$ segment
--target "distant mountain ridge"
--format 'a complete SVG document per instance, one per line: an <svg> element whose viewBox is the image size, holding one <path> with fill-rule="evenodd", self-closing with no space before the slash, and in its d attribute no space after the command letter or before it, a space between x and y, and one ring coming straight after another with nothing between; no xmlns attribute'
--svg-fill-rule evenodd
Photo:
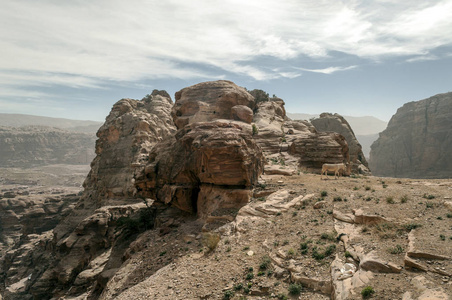
<svg viewBox="0 0 452 300"><path fill-rule="evenodd" d="M75 132L92 133L96 133L98 129L102 124L102 122L87 120L76 120L61 118L46 117L33 115L21 114L14 114L0 113L0 126L16 127L33 126L45 126L59 128Z"/></svg>

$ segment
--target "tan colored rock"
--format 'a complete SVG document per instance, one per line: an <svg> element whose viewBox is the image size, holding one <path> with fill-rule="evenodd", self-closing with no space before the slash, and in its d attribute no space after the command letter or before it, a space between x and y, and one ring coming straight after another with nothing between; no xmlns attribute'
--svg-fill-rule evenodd
<svg viewBox="0 0 452 300"><path fill-rule="evenodd" d="M175 104L172 109L171 115L177 128L180 129L189 124L197 122L205 122L220 119L233 119L233 114L232 107L239 105L245 106L251 109L254 108L254 98L243 88L236 85L232 81L220 80L218 81L204 82L183 89L177 92L175 96ZM246 113L242 110L240 115L246 118Z"/></svg>
<svg viewBox="0 0 452 300"><path fill-rule="evenodd" d="M135 170L147 162L149 153L155 144L171 136L175 131L170 114L172 103L171 99L161 96L162 92L155 91L140 101L129 99L122 99L115 104L105 122L97 133L98 139L96 143L96 157L91 164L92 168L84 183L85 191L83 196L86 200L85 205L94 205L99 206L107 204L113 199L135 198L136 192L134 176Z"/></svg>
<svg viewBox="0 0 452 300"><path fill-rule="evenodd" d="M379 139L372 144L369 163L373 174L379 176L418 178L450 178L452 174L452 139L450 122L452 115L452 92L449 92L418 101L404 104L391 119L386 130L380 133Z"/></svg>
<svg viewBox="0 0 452 300"><path fill-rule="evenodd" d="M340 134L344 137L347 142L349 149L350 161L352 165L352 172L356 173L361 172L365 172L369 173L367 169L368 165L365 157L362 151L362 147L358 141L350 125L341 115L337 114L326 113L322 113L319 118L311 120L312 125L315 127L318 132L335 132Z"/></svg>
<svg viewBox="0 0 452 300"><path fill-rule="evenodd" d="M250 124L252 123L253 117L253 110L248 107L249 106L241 105L236 105L231 108L232 119Z"/></svg>

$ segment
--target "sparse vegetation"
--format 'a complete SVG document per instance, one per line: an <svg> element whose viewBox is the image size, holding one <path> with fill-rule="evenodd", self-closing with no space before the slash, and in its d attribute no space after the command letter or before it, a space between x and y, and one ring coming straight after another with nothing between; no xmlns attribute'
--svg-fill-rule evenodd
<svg viewBox="0 0 452 300"><path fill-rule="evenodd" d="M435 198L435 196L430 194L429 195L425 194L424 193L423 198L427 199L431 199L430 200Z"/></svg>
<svg viewBox="0 0 452 300"><path fill-rule="evenodd" d="M288 290L290 295L297 295L301 294L302 290L302 285L300 284L293 283L289 285Z"/></svg>
<svg viewBox="0 0 452 300"><path fill-rule="evenodd" d="M408 197L409 196L405 195L401 197L401 203L406 203L408 201Z"/></svg>
<svg viewBox="0 0 452 300"><path fill-rule="evenodd" d="M446 235L440 234L440 239L443 241L445 241L446 237L444 236Z"/></svg>
<svg viewBox="0 0 452 300"><path fill-rule="evenodd" d="M233 298L234 296L234 292L231 290L227 290L224 292L223 299L224 300L228 300Z"/></svg>
<svg viewBox="0 0 452 300"><path fill-rule="evenodd" d="M366 286L368 287L363 288L361 292L362 297L365 299L369 298L369 297L375 293L375 290L370 286Z"/></svg>
<svg viewBox="0 0 452 300"><path fill-rule="evenodd" d="M321 239L333 241L337 238L335 238L336 234L334 232L332 233L322 233L321 235Z"/></svg>
<svg viewBox="0 0 452 300"><path fill-rule="evenodd" d="M365 189L367 191L368 191L372 188L370 186L366 186Z"/></svg>
<svg viewBox="0 0 452 300"><path fill-rule="evenodd" d="M264 256L262 259L261 264L260 262L259 269L262 270L267 270L269 267L271 263L271 260L269 256Z"/></svg>
<svg viewBox="0 0 452 300"><path fill-rule="evenodd" d="M321 197L326 197L328 194L328 192L324 190L322 191L321 192Z"/></svg>
<svg viewBox="0 0 452 300"><path fill-rule="evenodd" d="M253 136L258 134L258 127L254 124L252 124L252 134Z"/></svg>
<svg viewBox="0 0 452 300"><path fill-rule="evenodd" d="M386 200L387 203L390 204L394 204L395 202L393 198L394 197L387 197Z"/></svg>
<svg viewBox="0 0 452 300"><path fill-rule="evenodd" d="M434 204L429 202L426 203L426 208L433 208L434 206Z"/></svg>
<svg viewBox="0 0 452 300"><path fill-rule="evenodd" d="M220 237L218 233L212 232L203 232L202 235L202 244L210 250L208 251L213 251L217 246L220 240Z"/></svg>
<svg viewBox="0 0 452 300"><path fill-rule="evenodd" d="M404 224L404 228L408 231L410 231L417 228L421 227L423 225L416 223L410 223L405 225Z"/></svg>
<svg viewBox="0 0 452 300"><path fill-rule="evenodd" d="M391 248L388 249L388 252L392 254L400 254L404 252L404 248L400 245L398 243L395 247Z"/></svg>
<svg viewBox="0 0 452 300"><path fill-rule="evenodd" d="M344 201L342 199L342 197L338 196L336 197L334 197L333 201L336 202Z"/></svg>
<svg viewBox="0 0 452 300"><path fill-rule="evenodd" d="M251 273L247 273L246 278L248 280L250 280L254 278L254 273L253 273L249 272Z"/></svg>

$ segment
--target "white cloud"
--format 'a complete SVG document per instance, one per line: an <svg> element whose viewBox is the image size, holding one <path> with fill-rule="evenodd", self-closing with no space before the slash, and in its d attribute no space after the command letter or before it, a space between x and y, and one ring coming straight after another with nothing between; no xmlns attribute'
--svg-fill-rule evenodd
<svg viewBox="0 0 452 300"><path fill-rule="evenodd" d="M418 56L427 53L436 47L452 45L452 0L429 2L417 0L407 2L382 0L373 2L354 0L339 1L257 0L244 1L234 0L214 1L192 0L147 1L139 0L128 2L116 0L68 1L5 1L0 12L0 72L0 83L10 86L24 86L59 84L74 87L101 87L104 81L132 81L150 78L223 78L225 71L252 77L257 80L268 80L281 77L294 78L300 73L276 71L254 63L258 57L270 57L276 60L288 60L300 57L306 57L315 61L321 61L335 51L372 59L398 55ZM328 74L350 68L331 67L323 69L300 69L306 71ZM213 66L223 71L215 73L199 66Z"/></svg>
<svg viewBox="0 0 452 300"><path fill-rule="evenodd" d="M309 72L319 73L326 74L331 74L340 71L344 71L354 69L358 66L349 66L347 67L331 67L320 69L314 69L300 68L296 67L295 69Z"/></svg>

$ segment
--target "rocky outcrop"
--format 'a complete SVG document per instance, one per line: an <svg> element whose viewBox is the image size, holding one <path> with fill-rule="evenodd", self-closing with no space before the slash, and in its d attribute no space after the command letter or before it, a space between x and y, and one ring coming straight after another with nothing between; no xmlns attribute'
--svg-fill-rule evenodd
<svg viewBox="0 0 452 300"><path fill-rule="evenodd" d="M210 121L220 119L232 119L235 117L245 122L249 121L249 113L237 113L244 110L242 106L254 109L254 98L244 88L240 87L229 81L223 80L219 81L205 82L185 88L177 92L175 96L175 103L172 112L174 122L179 130L189 123Z"/></svg>
<svg viewBox="0 0 452 300"><path fill-rule="evenodd" d="M391 119L386 130L381 133L379 139L371 145L370 167L374 175L383 176L417 178L449 178L452 174L452 135L451 119L452 115L452 93L445 93L420 101L407 103L397 110L397 112Z"/></svg>
<svg viewBox="0 0 452 300"><path fill-rule="evenodd" d="M95 136L91 134L70 132L62 129L42 126L27 126L18 128L10 127L0 127L0 167L27 167L52 164L89 164L94 157L93 147L95 142Z"/></svg>
<svg viewBox="0 0 452 300"><path fill-rule="evenodd" d="M352 165L352 171L356 173L360 172L363 173L369 173L368 169L368 164L362 150L362 148L355 135L350 125L341 115L337 114L326 113L322 113L319 118L311 120L312 125L320 132L334 132L338 133L344 137L347 142L349 149L350 161Z"/></svg>
<svg viewBox="0 0 452 300"><path fill-rule="evenodd" d="M85 190L84 195L85 203L89 205L94 202L98 207L116 199L133 198L136 193L134 178L135 170L147 162L149 153L154 145L173 135L175 130L170 113L173 104L167 93L155 91L140 101L129 99L122 99L115 104L105 122L97 133L96 151L97 155L91 164L92 168L84 183Z"/></svg>
<svg viewBox="0 0 452 300"><path fill-rule="evenodd" d="M252 127L249 122L250 107L254 106L253 98L243 89L228 81L218 81L202 83L184 89L176 93L176 102L172 111L172 115L179 130L174 137L155 146L149 156L149 162L141 174L136 176L136 183L141 197L149 197L166 204L170 204L189 212L196 212L201 217L206 217L221 209L239 207L249 201L251 186L256 183L263 167L263 155L252 136Z"/></svg>
<svg viewBox="0 0 452 300"><path fill-rule="evenodd" d="M275 174L273 164L278 164L283 167L291 167L294 169L301 169L312 172L320 172L323 163L343 163L349 161L349 147L344 137L337 133L331 133L319 132L309 121L293 121L286 117L283 99L277 98L270 98L270 101L266 101L260 102L257 106L253 121L256 128L254 138L265 154L267 159L267 164L265 168L265 174ZM283 174L280 169L279 174Z"/></svg>

